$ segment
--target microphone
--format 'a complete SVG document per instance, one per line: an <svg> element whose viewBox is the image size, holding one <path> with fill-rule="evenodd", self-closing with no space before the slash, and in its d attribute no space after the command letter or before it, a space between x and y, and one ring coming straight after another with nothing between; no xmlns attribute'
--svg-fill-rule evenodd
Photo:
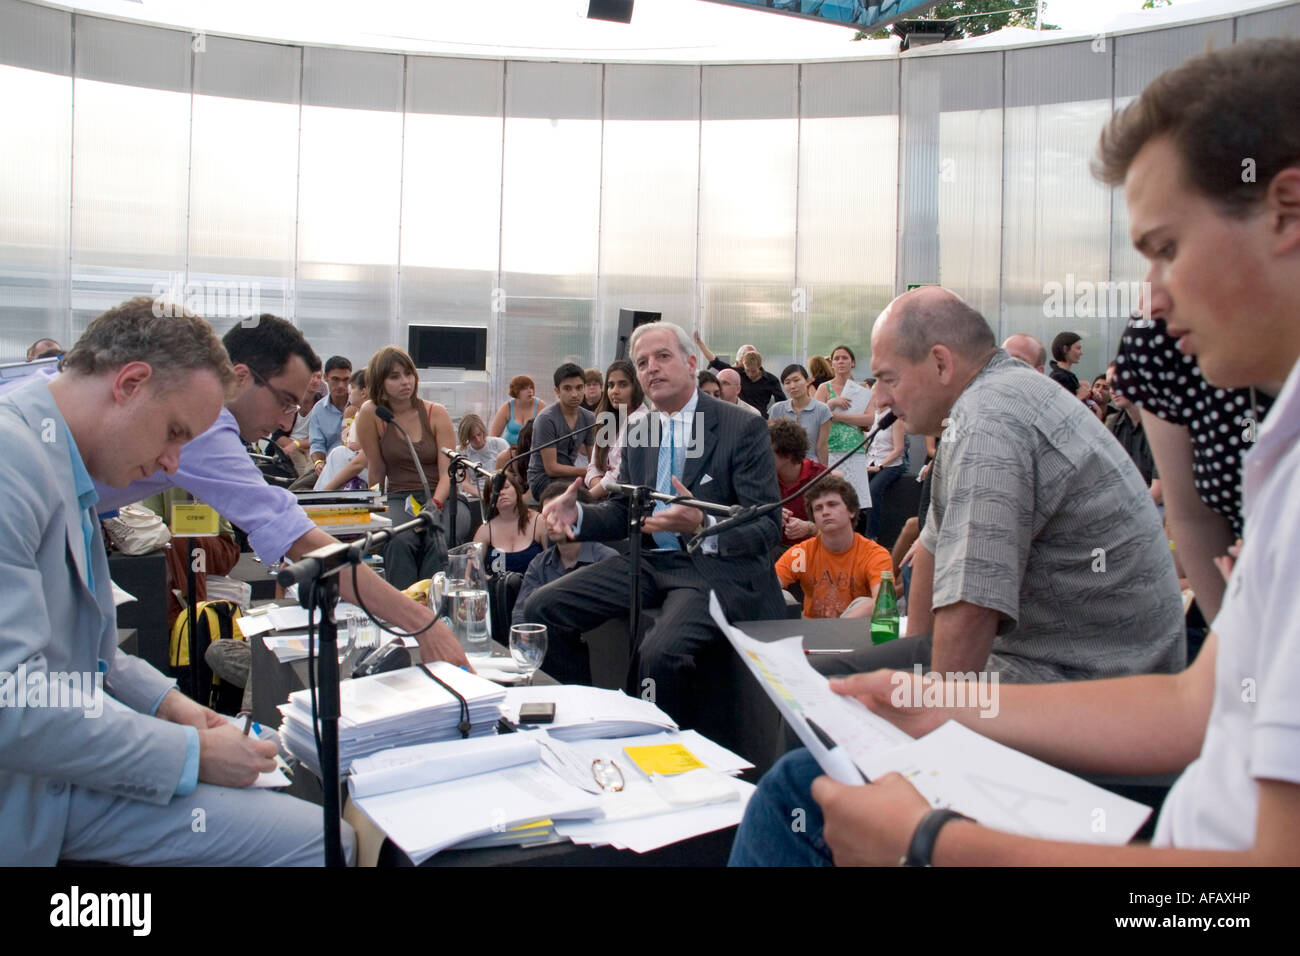
<svg viewBox="0 0 1300 956"><path fill-rule="evenodd" d="M869 445L881 431L890 427L896 420L896 414L891 410L884 414L858 444L821 473L779 501L762 505L752 505L745 508L733 517L722 520L698 533L690 542L688 550L693 553L697 551L704 538L712 536L739 525L746 524L783 506L790 501L806 494L836 468L863 447Z"/></svg>
<svg viewBox="0 0 1300 956"><path fill-rule="evenodd" d="M397 421L391 409L382 405L375 405L375 411L378 418L388 424L395 425L405 438L413 461L420 478L423 491L427 503L433 502L433 497L431 493L423 465L418 457L413 443L408 433Z"/></svg>

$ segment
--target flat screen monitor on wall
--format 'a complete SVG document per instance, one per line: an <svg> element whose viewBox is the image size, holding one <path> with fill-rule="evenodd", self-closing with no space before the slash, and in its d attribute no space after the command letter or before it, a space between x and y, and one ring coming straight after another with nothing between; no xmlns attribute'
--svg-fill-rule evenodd
<svg viewBox="0 0 1300 956"><path fill-rule="evenodd" d="M408 336L408 350L417 368L449 368L479 371L486 371L487 328L448 326L426 326L410 325Z"/></svg>

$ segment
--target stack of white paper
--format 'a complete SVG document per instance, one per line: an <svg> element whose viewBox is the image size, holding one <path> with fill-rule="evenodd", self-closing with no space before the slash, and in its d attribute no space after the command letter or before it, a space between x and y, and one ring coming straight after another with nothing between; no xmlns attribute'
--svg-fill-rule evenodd
<svg viewBox="0 0 1300 956"><path fill-rule="evenodd" d="M390 749L353 760L348 780L350 794L354 800L379 794L428 785L534 762L539 758L538 731L480 738L460 739Z"/></svg>
<svg viewBox="0 0 1300 956"><path fill-rule="evenodd" d="M463 720L461 702L418 666L342 682L340 686L341 717L338 721L340 773L346 773L355 759L394 747L459 738L458 724ZM505 690L444 661L428 665L429 670L467 700L472 737L494 734ZM279 707L284 719L281 732L286 748L314 772L320 773L311 723L310 690L301 690L291 694L288 702Z"/></svg>
<svg viewBox="0 0 1300 956"><path fill-rule="evenodd" d="M504 832L517 825L543 819L559 820L571 817L588 817L599 813L599 797L566 783L538 761L433 784L364 797L355 801L355 805L417 864L445 848L476 837Z"/></svg>
<svg viewBox="0 0 1300 956"><path fill-rule="evenodd" d="M650 701L629 697L620 691L573 685L550 685L509 688L504 693L503 716L517 724L520 704L547 701L556 705L555 720L544 726L551 737L566 741L629 736L667 730L677 730L678 726L668 715Z"/></svg>

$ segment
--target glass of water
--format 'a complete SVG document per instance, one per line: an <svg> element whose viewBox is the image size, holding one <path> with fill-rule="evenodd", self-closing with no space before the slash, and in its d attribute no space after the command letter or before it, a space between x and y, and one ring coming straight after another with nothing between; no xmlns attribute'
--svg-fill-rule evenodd
<svg viewBox="0 0 1300 956"><path fill-rule="evenodd" d="M528 684L532 683L533 675L543 662L546 656L548 647L547 626L539 624L525 623L510 626L509 647L512 658L526 672Z"/></svg>
<svg viewBox="0 0 1300 956"><path fill-rule="evenodd" d="M451 594L452 619L455 632L467 657L490 657L491 645L488 592L484 589L464 588Z"/></svg>

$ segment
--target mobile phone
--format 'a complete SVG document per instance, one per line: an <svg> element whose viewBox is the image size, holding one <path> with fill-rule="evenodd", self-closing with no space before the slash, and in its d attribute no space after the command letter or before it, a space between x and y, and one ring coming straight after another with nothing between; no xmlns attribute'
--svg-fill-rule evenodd
<svg viewBox="0 0 1300 956"><path fill-rule="evenodd" d="M555 712L555 704L551 702L534 702L521 704L519 719L519 724L548 724L554 722Z"/></svg>

